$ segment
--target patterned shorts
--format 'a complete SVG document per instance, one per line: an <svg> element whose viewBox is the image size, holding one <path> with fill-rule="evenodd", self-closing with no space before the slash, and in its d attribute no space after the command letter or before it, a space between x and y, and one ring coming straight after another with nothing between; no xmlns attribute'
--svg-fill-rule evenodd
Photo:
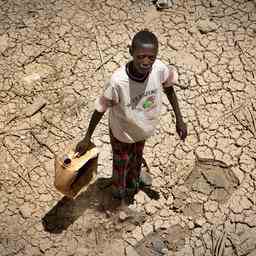
<svg viewBox="0 0 256 256"><path fill-rule="evenodd" d="M112 147L113 157L113 172L112 176L114 188L120 191L125 191L128 189L134 189L138 188L142 162L143 160L143 151L145 143L145 140L140 142L132 143L123 143L116 139L110 131L110 142Z"/></svg>

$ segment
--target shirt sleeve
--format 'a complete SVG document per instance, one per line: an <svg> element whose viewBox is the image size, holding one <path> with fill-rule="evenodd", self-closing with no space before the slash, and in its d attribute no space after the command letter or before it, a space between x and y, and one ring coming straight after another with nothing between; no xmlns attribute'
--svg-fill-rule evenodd
<svg viewBox="0 0 256 256"><path fill-rule="evenodd" d="M178 74L177 70L174 66L168 65L170 66L164 65L165 67L163 73L164 71L164 75L163 76L164 80L163 80L162 84L164 88L172 86L174 86L172 85L178 83Z"/></svg>
<svg viewBox="0 0 256 256"><path fill-rule="evenodd" d="M118 92L114 82L111 78L110 80L105 83L105 87L103 93L103 94L96 98L95 103L95 109L99 112L105 112L109 107L113 107L114 105L118 104L119 100Z"/></svg>

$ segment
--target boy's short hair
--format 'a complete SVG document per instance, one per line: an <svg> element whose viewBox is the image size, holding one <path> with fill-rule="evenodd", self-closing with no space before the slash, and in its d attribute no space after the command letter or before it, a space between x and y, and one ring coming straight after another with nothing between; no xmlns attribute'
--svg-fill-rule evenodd
<svg viewBox="0 0 256 256"><path fill-rule="evenodd" d="M156 36L153 33L146 29L144 29L135 34L135 35L132 40L131 50L135 50L136 48L140 47L144 44L151 44L158 48L158 40Z"/></svg>

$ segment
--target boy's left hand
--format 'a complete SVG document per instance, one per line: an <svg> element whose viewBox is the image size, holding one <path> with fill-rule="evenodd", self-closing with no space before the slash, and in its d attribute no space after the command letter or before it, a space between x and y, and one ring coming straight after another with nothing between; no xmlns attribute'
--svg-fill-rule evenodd
<svg viewBox="0 0 256 256"><path fill-rule="evenodd" d="M187 125L182 121L180 121L176 123L176 130L181 140L185 141L185 140L187 136Z"/></svg>

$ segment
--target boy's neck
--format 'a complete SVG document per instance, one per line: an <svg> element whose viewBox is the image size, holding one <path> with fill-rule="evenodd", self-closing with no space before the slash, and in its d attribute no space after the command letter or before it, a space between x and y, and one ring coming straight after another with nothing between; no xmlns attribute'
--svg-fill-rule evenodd
<svg viewBox="0 0 256 256"><path fill-rule="evenodd" d="M136 71L136 69L135 69L132 61L126 64L126 72L130 79L131 79L137 82L144 82L147 78L150 72L148 72L144 74L142 74Z"/></svg>

